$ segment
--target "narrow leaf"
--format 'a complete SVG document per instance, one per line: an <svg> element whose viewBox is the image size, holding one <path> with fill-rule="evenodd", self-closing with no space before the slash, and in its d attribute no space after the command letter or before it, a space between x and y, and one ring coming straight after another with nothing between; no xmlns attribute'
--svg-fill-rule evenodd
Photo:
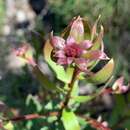
<svg viewBox="0 0 130 130"><path fill-rule="evenodd" d="M92 40L93 40L97 33L97 25L99 20L101 16L100 14L98 18L99 19L97 19L92 28L91 34L92 32L91 39Z"/></svg>
<svg viewBox="0 0 130 130"><path fill-rule="evenodd" d="M80 96L72 97L75 101L80 103L87 102L93 99L94 97L95 96L91 96L87 95L88 96Z"/></svg>
<svg viewBox="0 0 130 130"><path fill-rule="evenodd" d="M91 31L91 26L88 20L89 19L83 19L84 31L84 39L90 39Z"/></svg>
<svg viewBox="0 0 130 130"><path fill-rule="evenodd" d="M98 50L104 51L104 47L103 40L102 41L104 30L102 25L100 31L100 32L97 37L93 44L92 48L89 50L93 51ZM90 66L90 70L94 68L99 62L101 60L97 60L95 61L91 61L88 65L89 68Z"/></svg>
<svg viewBox="0 0 130 130"><path fill-rule="evenodd" d="M93 50L99 50L101 47L102 52L104 49L103 42L102 38L103 40L104 29L102 25L100 28L100 32L97 37L94 43L93 44L92 48L90 49Z"/></svg>
<svg viewBox="0 0 130 130"><path fill-rule="evenodd" d="M65 128L65 130L80 130L80 128L79 123L75 114L73 114L75 113L71 111L67 111L65 108L62 113L62 121Z"/></svg>
<svg viewBox="0 0 130 130"><path fill-rule="evenodd" d="M113 72L114 66L114 62L112 58L101 70L91 76L87 78L88 82L90 82L94 84L101 84L107 81L111 76Z"/></svg>

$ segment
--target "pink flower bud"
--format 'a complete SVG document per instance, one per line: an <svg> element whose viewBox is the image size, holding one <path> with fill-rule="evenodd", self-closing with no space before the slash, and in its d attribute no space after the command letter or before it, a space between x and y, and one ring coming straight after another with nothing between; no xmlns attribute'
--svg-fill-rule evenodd
<svg viewBox="0 0 130 130"><path fill-rule="evenodd" d="M73 38L78 42L79 42L83 39L84 35L84 28L83 24L82 19L79 15L73 22L71 26L70 35L71 37L75 37Z"/></svg>
<svg viewBox="0 0 130 130"><path fill-rule="evenodd" d="M124 93L128 91L129 87L124 85L124 77L120 77L120 78L116 80L112 87L113 93Z"/></svg>

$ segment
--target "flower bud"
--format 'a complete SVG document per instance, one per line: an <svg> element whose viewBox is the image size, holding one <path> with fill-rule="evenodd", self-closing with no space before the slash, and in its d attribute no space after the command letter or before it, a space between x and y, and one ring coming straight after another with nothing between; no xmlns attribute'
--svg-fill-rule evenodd
<svg viewBox="0 0 130 130"><path fill-rule="evenodd" d="M112 87L113 93L118 93L116 94L120 93L124 93L128 91L129 87L125 85L124 84L124 77L120 77L120 78L116 80Z"/></svg>
<svg viewBox="0 0 130 130"><path fill-rule="evenodd" d="M84 34L84 28L83 24L82 19L79 15L77 18L77 19L74 20L71 26L70 35L71 36L77 41L75 42L81 42L83 40Z"/></svg>

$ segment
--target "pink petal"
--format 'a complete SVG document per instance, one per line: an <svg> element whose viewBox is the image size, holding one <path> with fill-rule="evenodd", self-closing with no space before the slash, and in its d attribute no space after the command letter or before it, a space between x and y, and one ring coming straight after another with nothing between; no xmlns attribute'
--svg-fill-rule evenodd
<svg viewBox="0 0 130 130"><path fill-rule="evenodd" d="M82 58L78 58L74 60L76 61L75 62L78 67L80 70L85 72L88 71L87 68L87 63L89 62Z"/></svg>
<svg viewBox="0 0 130 130"><path fill-rule="evenodd" d="M110 58L102 51L100 51L96 54L98 55L99 53L99 59L104 60L109 60Z"/></svg>
<svg viewBox="0 0 130 130"><path fill-rule="evenodd" d="M87 49L91 47L92 46L92 42L89 40L83 40L85 41L81 42L81 46L83 49Z"/></svg>
<svg viewBox="0 0 130 130"><path fill-rule="evenodd" d="M108 127L108 122L104 121L103 120L102 124L104 127Z"/></svg>
<svg viewBox="0 0 130 130"><path fill-rule="evenodd" d="M71 45L77 42L75 40L72 36L69 36L66 41L67 46L68 45Z"/></svg>
<svg viewBox="0 0 130 130"><path fill-rule="evenodd" d="M67 63L70 64L73 62L74 58L72 57L67 57Z"/></svg>
<svg viewBox="0 0 130 130"><path fill-rule="evenodd" d="M124 77L123 76L121 77L114 82L119 86L122 86L124 81Z"/></svg>
<svg viewBox="0 0 130 130"><path fill-rule="evenodd" d="M57 36L53 36L53 34L51 34L50 42L54 48L61 49L63 49L65 45L65 40L61 37Z"/></svg>
<svg viewBox="0 0 130 130"><path fill-rule="evenodd" d="M128 86L122 85L123 86L119 86L120 92L123 93L127 92L129 88Z"/></svg>
<svg viewBox="0 0 130 130"><path fill-rule="evenodd" d="M103 60L109 60L109 59L105 53L101 51L97 50L95 51L89 51L83 54L82 56L87 59L94 60L100 59Z"/></svg>
<svg viewBox="0 0 130 130"><path fill-rule="evenodd" d="M62 50L57 51L55 53L55 57L61 58L65 58L66 57L64 51Z"/></svg>
<svg viewBox="0 0 130 130"><path fill-rule="evenodd" d="M58 64L63 65L67 65L68 63L66 58L59 58L57 61Z"/></svg>

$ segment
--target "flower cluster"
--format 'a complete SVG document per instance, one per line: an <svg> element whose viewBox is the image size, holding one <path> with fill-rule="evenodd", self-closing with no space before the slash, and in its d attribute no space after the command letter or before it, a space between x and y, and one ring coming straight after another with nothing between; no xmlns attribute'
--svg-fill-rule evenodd
<svg viewBox="0 0 130 130"><path fill-rule="evenodd" d="M97 60L107 60L109 59L106 54L105 54L103 50L99 49L101 50L95 49L97 50L91 49L96 44L92 43L95 41L92 39L84 39L85 35L84 25L83 23L83 19L79 16L72 21L71 21L70 25L70 29L68 37L65 39L59 36L54 36L53 33L51 33L50 42L53 47L53 53L52 57L55 59L56 59L57 64L65 66L70 65L76 65L80 70L85 72L88 71L88 67L86 66L91 62Z"/></svg>
<svg viewBox="0 0 130 130"><path fill-rule="evenodd" d="M36 63L34 59L33 60L32 48L27 44L25 44L20 47L16 49L13 49L13 53L17 56L23 59L29 64L33 66L36 66Z"/></svg>

